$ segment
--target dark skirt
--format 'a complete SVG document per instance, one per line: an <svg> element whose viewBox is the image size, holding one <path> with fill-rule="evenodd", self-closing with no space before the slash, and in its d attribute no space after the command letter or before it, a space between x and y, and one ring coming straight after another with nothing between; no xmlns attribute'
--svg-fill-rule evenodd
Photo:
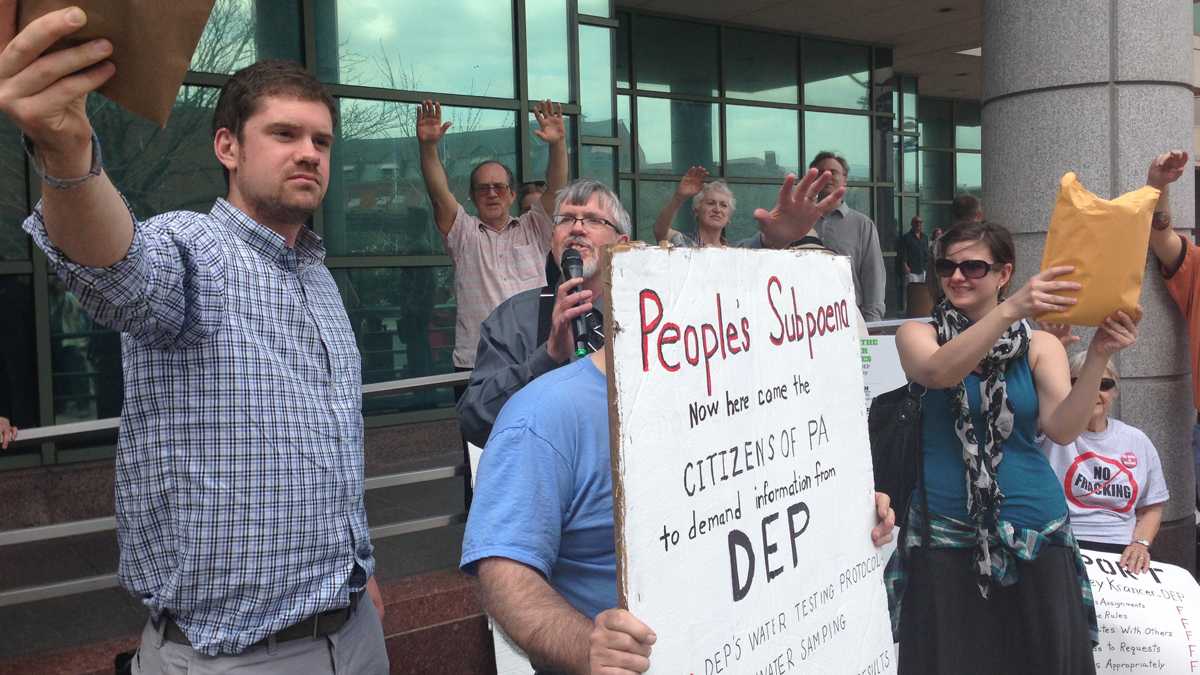
<svg viewBox="0 0 1200 675"><path fill-rule="evenodd" d="M971 569L971 549L910 549L909 575L901 617L899 659L899 675L1009 675L1020 674L1095 675L1092 647L1071 548L1048 545L1033 562L1019 561L1019 581L1011 587L992 586L988 600L981 597Z"/></svg>

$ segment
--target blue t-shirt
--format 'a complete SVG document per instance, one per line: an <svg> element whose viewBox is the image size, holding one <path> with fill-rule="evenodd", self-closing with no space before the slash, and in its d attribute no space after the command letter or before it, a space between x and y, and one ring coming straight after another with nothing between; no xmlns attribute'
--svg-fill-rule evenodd
<svg viewBox="0 0 1200 675"><path fill-rule="evenodd" d="M1066 514L1067 509L1062 487L1036 439L1039 406L1035 384L1027 356L1009 364L1006 373L1007 396L1014 409L1014 429L1002 445L1004 455L998 469L997 480L1004 497L999 516L1019 527L1040 529L1053 520ZM928 390L923 401L922 437L929 512L966 521L966 479L961 444L954 429L956 416L951 389ZM981 413L980 378L972 372L965 380L966 393L978 437L982 439L985 420Z"/></svg>
<svg viewBox="0 0 1200 675"><path fill-rule="evenodd" d="M466 529L460 566L465 572L474 573L477 560L499 556L522 563L540 571L554 589L588 619L617 604L607 387L606 379L588 357L546 373L525 386L506 403L498 417L481 458L474 496Z"/></svg>

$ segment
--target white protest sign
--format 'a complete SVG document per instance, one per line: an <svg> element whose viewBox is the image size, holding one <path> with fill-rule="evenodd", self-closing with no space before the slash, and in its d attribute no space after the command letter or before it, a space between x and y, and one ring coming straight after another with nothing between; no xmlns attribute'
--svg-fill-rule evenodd
<svg viewBox="0 0 1200 675"><path fill-rule="evenodd" d="M848 259L820 252L627 247L614 251L610 267L608 353L619 592L623 605L658 633L651 660L651 673L710 675L721 673L863 673L882 675L896 670L882 576L885 560L871 544L869 533L876 521L853 288Z"/></svg>
<svg viewBox="0 0 1200 675"><path fill-rule="evenodd" d="M1082 554L1091 584L1100 633L1099 643L1094 652L1097 673L1164 673L1175 674L1200 672L1200 587L1187 571L1177 566L1154 562L1148 572L1136 575L1123 571L1119 566L1120 555L1084 550Z"/></svg>
<svg viewBox="0 0 1200 675"><path fill-rule="evenodd" d="M898 388L906 384L907 380L901 365L894 336L882 335L861 339L861 354L864 384L864 392L868 408L875 396Z"/></svg>

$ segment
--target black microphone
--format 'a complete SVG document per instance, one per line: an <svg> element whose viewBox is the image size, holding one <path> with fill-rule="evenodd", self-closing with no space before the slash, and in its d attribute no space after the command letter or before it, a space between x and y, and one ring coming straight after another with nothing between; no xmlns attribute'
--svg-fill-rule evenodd
<svg viewBox="0 0 1200 675"><path fill-rule="evenodd" d="M561 266L563 273L563 281L583 277L583 261L578 250L571 248L566 248L561 257ZM584 314L574 318L571 322L575 345L575 354L578 358L588 354L587 325Z"/></svg>

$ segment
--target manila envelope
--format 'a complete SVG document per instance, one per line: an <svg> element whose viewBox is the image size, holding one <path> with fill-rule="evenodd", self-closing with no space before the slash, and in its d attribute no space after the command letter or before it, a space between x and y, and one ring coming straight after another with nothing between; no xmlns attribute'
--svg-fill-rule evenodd
<svg viewBox="0 0 1200 675"><path fill-rule="evenodd" d="M51 49L68 47L99 38L107 38L114 47L110 59L116 66L115 75L100 88L99 92L131 112L165 126L178 92L215 0L20 0L18 24L21 30L35 19L49 12L76 5L86 12L88 19L84 27Z"/></svg>
<svg viewBox="0 0 1200 675"><path fill-rule="evenodd" d="M1097 197L1082 186L1073 172L1068 172L1062 178L1048 233L1041 269L1067 265L1076 267L1072 273L1061 276L1056 280L1079 282L1082 286L1080 291L1060 294L1078 298L1078 303L1065 311L1038 315L1039 320L1075 325L1096 326L1115 311L1122 310L1135 319L1140 317L1139 301L1146 259L1151 219L1160 193L1158 189L1147 186L1122 195L1110 201Z"/></svg>

